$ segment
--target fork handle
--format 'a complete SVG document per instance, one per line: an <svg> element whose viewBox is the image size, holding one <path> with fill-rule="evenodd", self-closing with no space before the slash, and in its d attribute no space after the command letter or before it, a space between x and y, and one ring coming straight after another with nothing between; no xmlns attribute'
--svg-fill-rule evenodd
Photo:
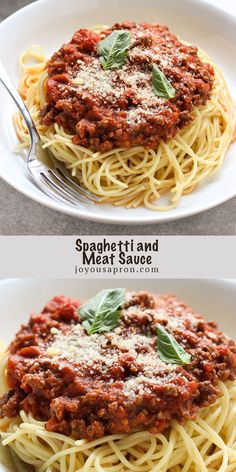
<svg viewBox="0 0 236 472"><path fill-rule="evenodd" d="M25 120L30 135L31 141L32 142L34 138L39 138L39 136L35 126L28 109L24 103L23 99L22 98L12 82L10 78L1 61L0 62L0 81L9 93L13 99L19 110L23 116Z"/></svg>

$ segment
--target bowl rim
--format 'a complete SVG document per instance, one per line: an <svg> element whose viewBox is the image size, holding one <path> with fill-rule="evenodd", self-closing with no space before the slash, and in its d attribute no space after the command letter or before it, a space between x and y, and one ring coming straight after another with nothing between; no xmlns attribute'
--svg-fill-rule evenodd
<svg viewBox="0 0 236 472"><path fill-rule="evenodd" d="M130 213L132 210L121 207L125 212L121 215L110 212L108 217L105 208L103 214L91 212L87 206L82 212L79 207L72 207L58 203L42 192L34 181L29 178L33 184L35 188L27 187L23 187L21 183L15 182L10 175L4 175L0 170L0 177L13 188L33 201L65 215L93 222L111 224L127 225L140 224L146 225L151 224L157 224L166 223L170 221L175 221L199 214L216 207L222 204L236 196L236 188L226 189L224 193L220 195L214 200L207 203L205 201L193 208L184 207L178 210L177 215L169 212L161 212L148 210L147 215L137 216L133 212L132 219ZM227 22L232 22L236 28L236 11L234 16L231 12L225 10L221 5L215 5L207 0L191 0L192 4L192 8L196 7L200 7L207 12L212 12L222 16ZM50 3L63 3L65 0L38 0L21 8L3 20L0 25L0 31L10 25L12 21L21 16L25 11L29 12L42 7L46 6ZM180 0L185 4L189 0ZM112 209L112 205L108 207Z"/></svg>

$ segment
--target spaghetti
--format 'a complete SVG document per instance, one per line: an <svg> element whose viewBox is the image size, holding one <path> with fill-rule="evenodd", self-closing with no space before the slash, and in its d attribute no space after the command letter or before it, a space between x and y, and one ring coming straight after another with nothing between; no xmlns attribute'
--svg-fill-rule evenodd
<svg viewBox="0 0 236 472"><path fill-rule="evenodd" d="M8 446L13 453L16 464L18 460L33 466L37 472L129 472L234 472L236 467L236 380L219 380L217 397L206 406L199 409L194 418L182 423L173 419L164 432L152 433L146 430L120 434L106 434L91 441L49 430L47 422L36 420L32 413L21 410L18 416L11 418L6 416L0 419L0 428L3 447ZM9 390L9 368L11 382L21 377L21 366L19 362L22 356L24 373L29 363L29 370L23 381L25 392L30 395L30 404L34 404L33 395L37 393L37 365L39 366L40 378L39 393L43 396L43 380L46 387L45 398L36 402L39 410L58 381L68 347L70 356L76 346L76 361L82 370L87 362L90 366L87 375L83 376L83 386L86 392L86 383L92 367L98 361L102 351L96 352L97 361L88 358L87 349L93 354L96 342L103 350L106 336L100 335L87 336L81 332L81 338L75 330L81 326L74 321L76 303L72 300L57 296L44 309L41 314L33 315L30 325L23 326L10 347L10 352L2 350L0 357L0 383L1 407L7 397L10 402L7 408L15 408L16 404ZM235 344L216 329L216 324L206 322L189 307L171 296L156 299L144 292L134 294L133 303L152 303L154 299L162 307L159 313L149 308L142 311L142 317L153 315L163 319L163 305L169 314L167 327L179 332L180 340L185 333L185 345L189 346L188 339L199 339L199 344L193 357L192 373L198 375L197 360L202 347L205 367L201 372L201 381L213 375L223 375L222 367L233 378L235 353ZM36 369L32 369L38 345L29 346L30 333L37 333L35 340L40 336L37 326L42 326L43 320L43 342L48 346L47 338L55 334L57 341L50 342L51 355L56 353L58 346L65 351L62 357L52 357L52 376L58 362L59 370L52 382L50 390L50 359L46 359L46 371L43 379L40 357L36 357ZM147 344L152 340L127 331L128 337L121 336L118 328L109 333L109 345L131 346L131 351L145 352L142 362L146 362L149 371L150 352ZM129 309L131 305L123 309L121 316L127 321L127 316L135 321L139 309ZM208 388L211 395L214 391L214 382L202 382L204 399L206 403ZM150 366L156 358L159 370L161 366L155 349ZM105 409L109 387L107 387L102 401ZM177 373L182 368L167 366L166 369ZM68 331L68 316L72 317L72 332ZM26 384L32 376L34 393ZM100 394L96 393L95 403L99 410ZM191 411L190 403L195 400L193 391L187 404ZM162 381L155 376L154 383L160 387ZM96 416L94 405L90 404L92 417ZM61 330L67 329L65 336L55 327L55 322ZM85 414L89 425L89 412L87 403ZM195 329L189 335L190 320ZM164 378L164 384L170 382L167 372ZM182 375L190 375L191 365L189 365L188 374L182 369ZM166 403L166 411L162 410L162 419L169 410ZM183 393L183 397L187 395L188 389L186 384ZM66 312L66 323L60 321ZM73 392L72 387L73 381L69 382L69 390ZM77 412L73 407L73 423ZM60 424L60 429L68 418L67 416ZM201 404L201 394L199 390L198 403ZM167 395L176 395L171 389ZM42 340L38 341L41 349L43 348ZM69 393L65 380L65 393ZM175 396L176 405L181 400ZM110 356L108 347L105 355ZM192 389L194 382L189 378ZM92 342L93 349L87 346ZM133 374L131 380L136 382ZM184 386L182 377L180 385ZM171 307L176 311L171 313ZM137 329L142 329L139 323ZM76 390L80 388L77 382ZM114 364L119 365L118 359ZM113 360L116 355L112 353Z"/></svg>
<svg viewBox="0 0 236 472"><path fill-rule="evenodd" d="M37 472L73 472L77 471L90 472L132 471L141 472L235 472L236 464L236 382L229 382L219 384L221 395L213 405L199 411L197 418L193 421L189 421L183 426L174 421L168 430L161 434L152 434L147 431L143 431L126 435L111 435L89 442L83 439L79 440L60 434L46 431L44 422L35 420L31 415L21 411L20 416L12 420L6 419L0 420L0 427L3 446L9 446L23 462L34 466ZM6 390L6 383L5 368L8 354L6 352L1 359L1 367L0 382L2 395Z"/></svg>
<svg viewBox="0 0 236 472"><path fill-rule="evenodd" d="M148 209L161 211L173 208L178 204L182 195L192 192L198 184L221 168L227 151L233 139L235 131L235 108L224 79L221 73L204 52L199 50L199 56L203 62L211 63L214 69L214 82L210 98L205 105L195 107L193 113L194 119L177 134L174 138L167 141L160 139L158 145L149 149L141 145L125 148L115 148L105 152L99 151L95 152L86 147L73 143L74 136L57 123L53 123L49 126L41 123L40 111L46 105L45 87L48 77L46 66L46 59L41 48L37 46L33 46L23 53L20 59L21 76L19 90L27 105L41 137L45 147L49 148L54 157L65 164L75 178L79 180L81 184L93 194L99 197L101 202L109 202L117 206L123 206L127 208L136 208L143 205ZM23 148L29 148L29 137L27 129L21 116L18 112L14 118L15 127ZM166 194L170 196L170 202L166 205L161 204L160 198ZM94 27L97 32L100 28Z"/></svg>

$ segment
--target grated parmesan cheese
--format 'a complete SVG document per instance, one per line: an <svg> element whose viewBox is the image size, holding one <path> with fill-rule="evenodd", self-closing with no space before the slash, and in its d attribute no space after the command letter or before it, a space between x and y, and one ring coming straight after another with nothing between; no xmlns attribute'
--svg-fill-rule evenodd
<svg viewBox="0 0 236 472"><path fill-rule="evenodd" d="M178 301L173 300L169 305L164 302L164 307L158 305L158 296L156 300L157 308L149 308L140 304L133 304L133 293L126 293L126 300L121 316L121 323L112 331L107 333L88 335L81 324L73 325L64 333L56 328L51 328L51 332L54 336L50 344L41 356L37 359L37 363L56 366L61 371L69 364L73 365L74 372L80 377L95 379L100 383L105 375L105 384L115 388L118 380L118 390L124 394L128 402L133 401L138 397L146 394L155 393L155 389L164 384L174 388L176 377L181 376L183 382L187 381L183 375L182 368L175 364L166 364L160 358L157 349L157 340L155 328L157 323L162 323L173 334L179 330L187 331L187 326L196 326L197 320L193 313L184 309ZM148 326L142 325L143 320L148 320ZM116 372L120 372L121 377L117 376ZM184 310L184 316L180 315ZM153 299L155 307L155 296Z"/></svg>
<svg viewBox="0 0 236 472"><path fill-rule="evenodd" d="M53 347L49 347L46 352L46 354L50 357L60 356L61 354L60 348L59 350L58 348L51 346Z"/></svg>
<svg viewBox="0 0 236 472"><path fill-rule="evenodd" d="M79 76L77 77L76 78L72 80L73 84L78 85L82 85L84 84L84 80L80 77Z"/></svg>

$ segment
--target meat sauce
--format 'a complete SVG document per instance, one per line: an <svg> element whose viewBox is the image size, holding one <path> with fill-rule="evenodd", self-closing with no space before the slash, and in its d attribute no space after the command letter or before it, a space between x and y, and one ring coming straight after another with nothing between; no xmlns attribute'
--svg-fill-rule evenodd
<svg viewBox="0 0 236 472"><path fill-rule="evenodd" d="M85 29L77 30L70 43L63 45L61 49L52 56L47 65L48 79L46 83L46 105L41 112L42 123L46 125L59 124L68 132L73 134L73 142L96 151L108 151L118 147L127 148L138 145L142 145L148 148L154 148L160 139L167 141L172 138L193 119L193 108L206 104L213 86L214 74L212 66L199 60L197 48L183 43L165 26L155 24L126 22L115 24L112 28L98 33ZM104 70L99 60L98 43L115 30L129 30L131 34L131 45L124 65L116 69ZM161 98L155 95L152 84L152 71L153 64L157 65L175 89L175 97L171 99Z"/></svg>
<svg viewBox="0 0 236 472"><path fill-rule="evenodd" d="M62 296L56 297L48 303L41 313L32 315L28 324L22 327L11 344L7 368L7 375L9 390L0 401L0 416L15 417L21 409L32 414L34 418L46 421L47 430L61 433L91 440L108 434L123 433L147 429L154 433L164 431L173 419L181 422L194 418L199 408L213 403L219 394L217 384L219 380L236 379L236 344L218 330L215 322L207 322L191 308L173 296L156 296L146 292L126 294L126 300L122 308L119 324L113 331L103 334L88 335L82 327L79 312L79 302ZM191 362L183 366L174 364L164 364L158 355L156 330L157 322L165 327L191 356Z"/></svg>

